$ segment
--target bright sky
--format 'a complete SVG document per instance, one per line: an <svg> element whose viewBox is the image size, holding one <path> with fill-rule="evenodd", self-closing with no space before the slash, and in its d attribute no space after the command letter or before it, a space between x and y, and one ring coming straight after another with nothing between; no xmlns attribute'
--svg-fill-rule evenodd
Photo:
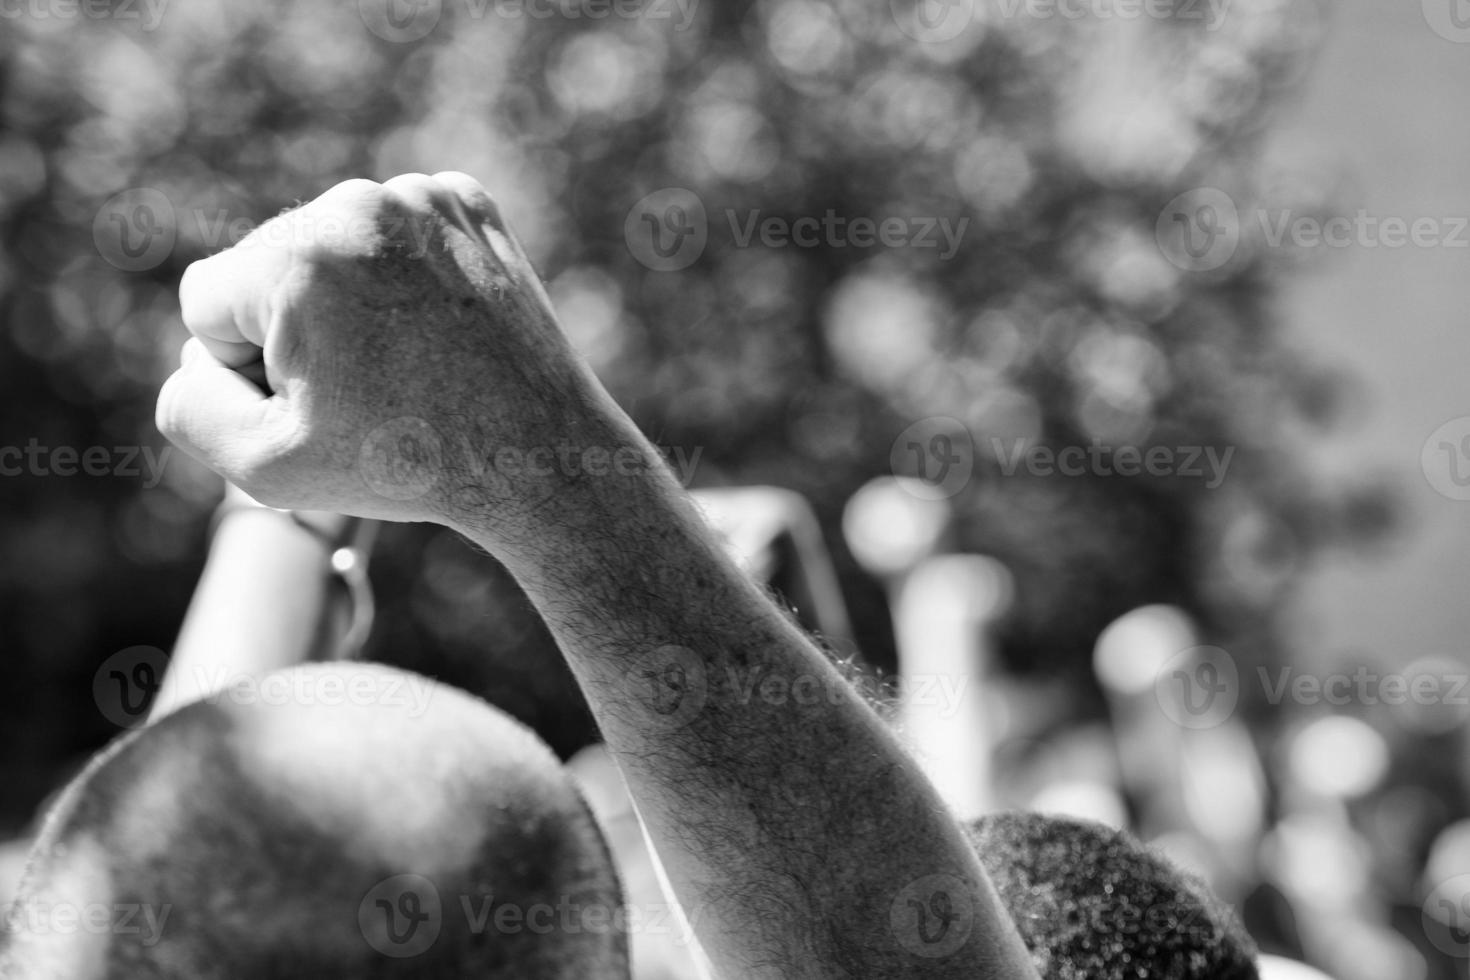
<svg viewBox="0 0 1470 980"><path fill-rule="evenodd" d="M1386 472L1400 485L1407 512L1406 531L1390 554L1378 559L1335 560L1311 578L1293 632L1302 658L1356 648L1406 660L1431 652L1470 658L1470 502L1450 499L1433 488L1420 460L1427 441L1445 422L1470 415L1470 233L1454 218L1470 218L1470 126L1465 103L1470 91L1470 5L1462 0L1333 0L1328 38L1314 73L1278 125L1275 145L1294 154L1304 149L1344 177L1344 212L1364 208L1372 218L1433 219L1433 227L1459 247L1336 248L1284 296L1284 312L1298 340L1361 378L1365 402L1331 441L1313 450L1318 461L1332 473ZM1449 457L1437 435L1429 447L1439 484L1449 487ZM1462 41L1449 40L1430 27L1431 18ZM1470 434L1469 423L1447 435L1452 443ZM1458 460L1470 476L1470 455Z"/></svg>

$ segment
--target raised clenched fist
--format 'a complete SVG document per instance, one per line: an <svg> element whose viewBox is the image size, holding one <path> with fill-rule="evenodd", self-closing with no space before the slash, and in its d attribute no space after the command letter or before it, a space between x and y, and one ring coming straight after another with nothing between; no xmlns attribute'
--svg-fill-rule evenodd
<svg viewBox="0 0 1470 980"><path fill-rule="evenodd" d="M538 278L483 187L464 174L404 175L381 184L361 179L338 184L314 201L265 223L239 245L189 266L180 289L184 322L193 335L159 397L157 425L171 440L265 504L395 520L449 521L456 494L513 519L518 507L534 506L547 489L519 484L522 471L497 470L493 462L503 451L555 445L569 433L586 432L589 420L611 404L561 333Z"/></svg>

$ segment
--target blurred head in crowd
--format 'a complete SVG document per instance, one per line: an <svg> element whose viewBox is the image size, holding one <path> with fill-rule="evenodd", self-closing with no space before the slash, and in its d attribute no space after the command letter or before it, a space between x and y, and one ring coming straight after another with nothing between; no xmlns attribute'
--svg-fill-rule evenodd
<svg viewBox="0 0 1470 980"><path fill-rule="evenodd" d="M195 703L114 745L64 792L43 831L0 947L0 973L12 980L159 977L224 978L448 978L502 976L524 980L628 976L626 931L620 920L621 890L609 854L587 808L553 755L528 729L462 692L401 671L363 664L333 664L288 670L259 683L259 697Z"/></svg>
<svg viewBox="0 0 1470 980"><path fill-rule="evenodd" d="M1043 980L1122 980L1139 977L1164 977L1173 980L1256 980L1255 947L1231 912L1203 884L1129 836L1104 825L1030 813L1001 813L980 818L969 827L972 842L1022 937Z"/></svg>

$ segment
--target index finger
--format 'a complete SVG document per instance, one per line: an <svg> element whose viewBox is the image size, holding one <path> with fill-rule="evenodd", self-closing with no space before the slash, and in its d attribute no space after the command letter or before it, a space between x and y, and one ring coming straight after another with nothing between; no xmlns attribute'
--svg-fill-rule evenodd
<svg viewBox="0 0 1470 980"><path fill-rule="evenodd" d="M270 304L274 286L284 278L289 260L288 250L247 240L237 246L193 263L185 271L178 289L184 324L220 362L231 367L240 367L262 359L270 317Z"/></svg>

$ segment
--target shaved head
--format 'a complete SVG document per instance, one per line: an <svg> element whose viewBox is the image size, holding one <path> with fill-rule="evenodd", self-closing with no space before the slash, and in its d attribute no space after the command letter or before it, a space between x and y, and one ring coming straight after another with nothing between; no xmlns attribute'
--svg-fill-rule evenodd
<svg viewBox="0 0 1470 980"><path fill-rule="evenodd" d="M0 945L0 972L12 980L160 977L215 978L554 978L627 977L626 935L617 928L622 897L610 857L589 812L552 754L529 730L469 695L402 671L355 663L305 666L271 675L251 690L190 706L116 742L65 791L44 828Z"/></svg>

